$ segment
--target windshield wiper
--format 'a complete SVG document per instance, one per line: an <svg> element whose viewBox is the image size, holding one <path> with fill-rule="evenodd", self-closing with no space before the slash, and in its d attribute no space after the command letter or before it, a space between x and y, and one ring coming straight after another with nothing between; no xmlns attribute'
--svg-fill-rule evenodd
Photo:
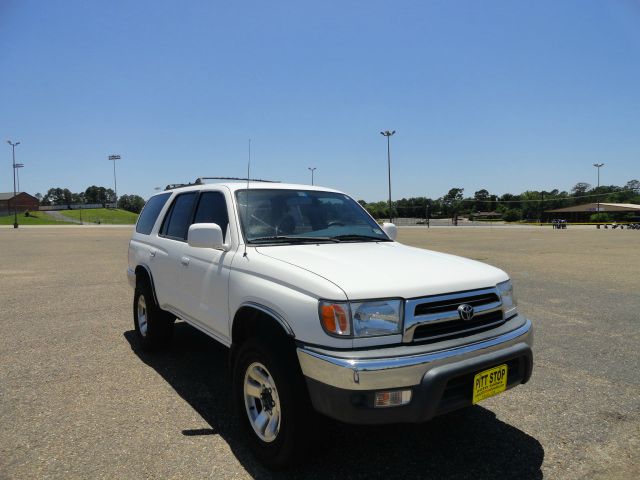
<svg viewBox="0 0 640 480"><path fill-rule="evenodd" d="M248 243L285 243L289 242L294 243L306 243L327 242L331 242L336 243L340 241L332 237L322 237L300 236L290 236L277 235L273 236L267 236L250 239Z"/></svg>
<svg viewBox="0 0 640 480"><path fill-rule="evenodd" d="M386 238L382 238L368 235L352 234L342 234L344 235L339 235L332 237L338 241L372 241L381 242L379 241L385 242L390 240Z"/></svg>

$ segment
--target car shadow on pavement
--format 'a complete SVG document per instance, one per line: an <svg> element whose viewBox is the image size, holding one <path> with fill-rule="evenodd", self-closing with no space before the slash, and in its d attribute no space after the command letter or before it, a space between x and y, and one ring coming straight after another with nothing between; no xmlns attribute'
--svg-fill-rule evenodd
<svg viewBox="0 0 640 480"><path fill-rule="evenodd" d="M193 428L188 424L176 435L219 435L227 442L237 459L253 478L430 478L466 478L470 479L501 478L542 479L543 447L536 439L516 428L497 419L492 412L479 405L436 418L427 423L383 426L351 426L323 417L319 421L321 428L315 428L305 461L300 465L287 470L274 473L261 466L251 455L240 431L231 399L231 385L226 348L188 325L178 321L172 344L166 351L149 353L140 350L133 330L125 332L124 336L140 359L161 375L183 399L197 411L211 428Z"/></svg>

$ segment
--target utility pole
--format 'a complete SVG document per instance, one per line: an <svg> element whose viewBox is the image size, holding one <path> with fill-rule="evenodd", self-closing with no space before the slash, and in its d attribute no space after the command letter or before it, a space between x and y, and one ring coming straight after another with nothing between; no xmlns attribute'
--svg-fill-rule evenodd
<svg viewBox="0 0 640 480"><path fill-rule="evenodd" d="M391 131L387 130L386 131L382 131L379 133L387 138L387 146L388 168L388 191L389 199L388 197L389 213L389 222L393 221L392 203L391 196L391 176L390 153L390 137L396 133L395 129Z"/></svg>
<svg viewBox="0 0 640 480"><path fill-rule="evenodd" d="M426 207L426 213L425 211L426 222L427 228L430 228L430 216L429 207L429 203L427 200Z"/></svg>
<svg viewBox="0 0 640 480"><path fill-rule="evenodd" d="M314 183L314 171L318 168L316 167L308 167L308 168L311 172L311 184L313 187Z"/></svg>
<svg viewBox="0 0 640 480"><path fill-rule="evenodd" d="M599 190L600 182L600 168L606 164L603 163L594 163L593 166L597 168L597 187ZM599 197L598 195L597 202L597 211L599 214L600 210L600 204Z"/></svg>
<svg viewBox="0 0 640 480"><path fill-rule="evenodd" d="M9 139L6 142L12 146L12 157L13 175L14 197L13 195L14 217L14 229L18 228L17 216L16 193L16 172L15 151L15 147L21 143L19 142L12 143Z"/></svg>
<svg viewBox="0 0 640 480"><path fill-rule="evenodd" d="M118 198L117 191L116 168L116 160L120 160L121 156L120 155L112 154L113 155L109 155L108 159L109 161L113 161L114 181L115 204L115 208L117 208L117 202Z"/></svg>

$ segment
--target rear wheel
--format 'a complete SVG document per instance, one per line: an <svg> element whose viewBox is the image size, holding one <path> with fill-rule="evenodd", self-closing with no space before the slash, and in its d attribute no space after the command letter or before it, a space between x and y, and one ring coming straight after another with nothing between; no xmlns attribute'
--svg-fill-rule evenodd
<svg viewBox="0 0 640 480"><path fill-rule="evenodd" d="M160 308L155 302L151 288L147 280L140 280L137 285L134 293L133 308L134 325L138 340L141 346L144 350L155 350L169 344L172 334L175 317Z"/></svg>
<svg viewBox="0 0 640 480"><path fill-rule="evenodd" d="M252 337L241 345L237 355L233 370L234 396L241 424L248 437L251 449L256 457L267 466L274 468L282 468L300 459L299 455L302 451L310 412L308 405L306 387L297 368L297 360L292 363L286 354L286 348L274 348Z"/></svg>

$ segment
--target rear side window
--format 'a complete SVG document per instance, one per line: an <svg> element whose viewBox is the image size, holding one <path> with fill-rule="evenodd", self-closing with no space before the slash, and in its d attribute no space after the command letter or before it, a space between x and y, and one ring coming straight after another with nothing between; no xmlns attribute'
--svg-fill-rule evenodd
<svg viewBox="0 0 640 480"><path fill-rule="evenodd" d="M196 211L193 223L215 223L219 225L223 233L225 233L229 222L226 202L224 196L221 192L205 192L201 194Z"/></svg>
<svg viewBox="0 0 640 480"><path fill-rule="evenodd" d="M196 196L196 192L189 192L177 196L171 207L171 209L164 221L160 234L178 240L186 240L187 234L187 229L190 224L194 204Z"/></svg>
<svg viewBox="0 0 640 480"><path fill-rule="evenodd" d="M172 193L164 193L152 197L145 205L138 219L136 226L136 232L148 235L151 232L159 214L171 194Z"/></svg>

